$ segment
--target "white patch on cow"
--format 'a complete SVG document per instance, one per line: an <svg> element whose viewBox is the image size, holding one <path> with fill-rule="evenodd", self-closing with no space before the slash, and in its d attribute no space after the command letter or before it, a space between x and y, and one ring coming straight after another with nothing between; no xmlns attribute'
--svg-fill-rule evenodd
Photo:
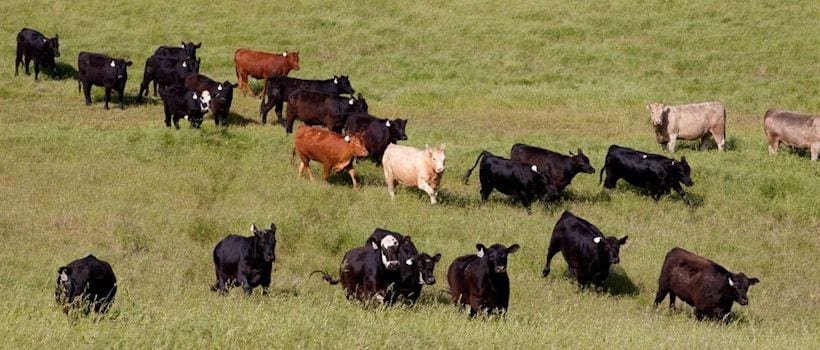
<svg viewBox="0 0 820 350"><path fill-rule="evenodd" d="M642 158L645 159L647 158L647 155L643 155Z"/></svg>
<svg viewBox="0 0 820 350"><path fill-rule="evenodd" d="M283 52L283 57L287 57L287 52Z"/></svg>
<svg viewBox="0 0 820 350"><path fill-rule="evenodd" d="M64 282L68 281L68 276L65 272L64 270L60 275L60 279L63 283Z"/></svg>
<svg viewBox="0 0 820 350"><path fill-rule="evenodd" d="M379 294L377 294L376 297L377 302L381 303L385 303L384 302L385 297L383 295Z"/></svg>
<svg viewBox="0 0 820 350"><path fill-rule="evenodd" d="M336 78L334 78L334 84L338 84L338 79Z"/></svg>
<svg viewBox="0 0 820 350"><path fill-rule="evenodd" d="M731 278L728 278L728 281L730 286L734 286L734 283Z"/></svg>
<svg viewBox="0 0 820 350"><path fill-rule="evenodd" d="M484 251L483 249L479 249L479 250L476 255L478 256L476 257L482 258L484 255Z"/></svg>
<svg viewBox="0 0 820 350"><path fill-rule="evenodd" d="M672 161L671 164L674 165L675 165L675 161Z"/></svg>
<svg viewBox="0 0 820 350"><path fill-rule="evenodd" d="M201 92L201 99L203 103L207 104L211 100L210 93L209 91L205 90Z"/></svg>
<svg viewBox="0 0 820 350"><path fill-rule="evenodd" d="M532 171L537 173L538 172L537 167L536 165L532 165L531 168Z"/></svg>
<svg viewBox="0 0 820 350"><path fill-rule="evenodd" d="M597 244L601 242L602 238L600 237L595 237L593 240L593 242Z"/></svg>
<svg viewBox="0 0 820 350"><path fill-rule="evenodd" d="M413 265L412 259L407 259L405 263L410 266Z"/></svg>
<svg viewBox="0 0 820 350"><path fill-rule="evenodd" d="M425 284L425 283L422 272L420 270L419 272L419 284Z"/></svg>
<svg viewBox="0 0 820 350"><path fill-rule="evenodd" d="M381 246L384 248L393 247L391 246L396 246L399 244L397 239L394 236L390 235L386 235L381 241Z"/></svg>
<svg viewBox="0 0 820 350"><path fill-rule="evenodd" d="M350 142L350 136L348 135L344 137L344 141L346 142Z"/></svg>
<svg viewBox="0 0 820 350"><path fill-rule="evenodd" d="M218 88L219 91L223 90L223 88L222 84L220 84L219 83Z"/></svg>
<svg viewBox="0 0 820 350"><path fill-rule="evenodd" d="M116 67L116 65L114 61L111 61L110 66L112 67Z"/></svg>
<svg viewBox="0 0 820 350"><path fill-rule="evenodd" d="M387 126L385 127L390 127L391 126L390 121L387 121L385 125Z"/></svg>
<svg viewBox="0 0 820 350"><path fill-rule="evenodd" d="M389 261L386 256L385 254L381 254L381 258L382 262L385 267L389 266Z"/></svg>
<svg viewBox="0 0 820 350"><path fill-rule="evenodd" d="M187 120L185 121L189 120L189 116L187 115L185 115L184 118L184 120Z"/></svg>
<svg viewBox="0 0 820 350"><path fill-rule="evenodd" d="M43 42L47 42L47 39L43 38Z"/></svg>
<svg viewBox="0 0 820 350"><path fill-rule="evenodd" d="M354 99L351 99L348 101L349 105L353 105L354 103Z"/></svg>
<svg viewBox="0 0 820 350"><path fill-rule="evenodd" d="M192 98L192 99L196 100L198 97L196 93L193 93Z"/></svg>
<svg viewBox="0 0 820 350"><path fill-rule="evenodd" d="M183 48L185 48L185 45L183 44L180 46Z"/></svg>

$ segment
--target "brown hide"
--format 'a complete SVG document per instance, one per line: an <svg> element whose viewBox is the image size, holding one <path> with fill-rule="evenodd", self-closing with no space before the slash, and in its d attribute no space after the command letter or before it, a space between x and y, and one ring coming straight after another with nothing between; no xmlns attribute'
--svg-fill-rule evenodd
<svg viewBox="0 0 820 350"><path fill-rule="evenodd" d="M360 136L356 135L345 137L337 133L328 130L302 125L297 130L294 136L294 155L300 157L299 177L306 170L311 180L315 180L308 163L312 160L323 163L323 180L328 181L331 169L336 172L347 170L351 177L354 189L358 189L358 184L356 179L352 161L353 157L365 157L368 153Z"/></svg>
<svg viewBox="0 0 820 350"><path fill-rule="evenodd" d="M239 49L235 51L234 59L236 74L238 79L239 89L245 92L253 94L248 84L248 76L259 79L265 79L265 89L261 91L262 95L266 89L267 81L267 77L274 75L285 76L292 70L299 70L299 52L287 52L280 54L276 54L246 49Z"/></svg>

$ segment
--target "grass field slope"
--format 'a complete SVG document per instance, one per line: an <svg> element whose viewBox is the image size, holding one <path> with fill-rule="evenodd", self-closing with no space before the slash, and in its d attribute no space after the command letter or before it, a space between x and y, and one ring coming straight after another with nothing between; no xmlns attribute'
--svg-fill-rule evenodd
<svg viewBox="0 0 820 350"><path fill-rule="evenodd" d="M762 121L767 108L783 108L816 115L820 110L820 3L813 1L431 1L130 1L1 1L0 108L0 318L4 348L630 348L696 349L705 348L817 349L820 341L820 164L809 161L808 152L783 149L774 157L767 153ZM395 200L390 202L381 169L364 160L356 165L363 189L353 192L347 174L333 176L329 185L298 179L290 158L294 140L277 125L259 124L259 99L235 92L230 126L218 129L209 117L201 130L164 128L161 100L136 101L145 60L159 45L177 45L182 41L201 42L202 72L218 81L235 80L233 50L244 47L267 51L300 50L301 68L291 76L318 80L344 73L367 99L372 115L408 118L406 146L446 144L447 160L439 204L431 206L425 192L400 187ZM676 194L657 201L623 182L614 190L603 190L597 176L611 143L661 154L651 129L647 102L682 103L721 101L727 108L727 151L700 150L698 142L679 142L675 158L687 156L695 186L687 189L694 206L688 209ZM443 254L435 286L425 288L417 306L367 307L346 301L340 288L307 276L315 269L337 272L344 252L363 243L376 226L408 234L422 252ZM516 141L565 152L582 148L596 169L596 175L578 174L563 200L544 206L536 203L530 216L519 204L496 192L482 205L476 175L468 186L459 180L483 149L505 157ZM652 305L664 256L675 245L707 257L731 270L761 279L749 292L749 306L734 305L734 323L698 322L684 303L674 313ZM475 243L522 245L509 259L511 307L506 318L471 319L450 304L445 274L453 258L474 252ZM563 257L554 258L550 277L541 278L549 236L558 217L567 209L599 227L606 235L630 236L602 293L579 289L567 276ZM245 297L238 289L223 298L208 290L214 282L212 247L228 233L248 235L252 223L265 227L277 224L277 257L270 297ZM112 264L120 286L116 299L107 317L66 317L53 302L57 268L90 253ZM74 77L79 51L100 52L134 61L126 88L126 109L102 110L102 88L93 88L94 105L85 106ZM60 38L60 79L14 75L15 35L25 26Z"/></svg>

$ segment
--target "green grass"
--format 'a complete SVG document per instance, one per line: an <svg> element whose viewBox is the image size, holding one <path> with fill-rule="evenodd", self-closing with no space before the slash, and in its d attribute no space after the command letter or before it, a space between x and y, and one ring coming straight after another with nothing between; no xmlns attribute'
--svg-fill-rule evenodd
<svg viewBox="0 0 820 350"><path fill-rule="evenodd" d="M816 255L820 248L820 167L800 151L768 156L762 128L763 113L774 106L817 114L820 108L820 6L815 2L572 2L326 2L173 3L153 0L127 3L10 1L0 4L4 17L0 31L7 40L0 67L0 240L0 324L8 347L183 348L396 348L536 348L816 348L820 337L820 269ZM407 145L447 144L447 167L440 205L432 206L421 190L399 189L395 202L389 200L380 168L361 161L362 190L354 193L346 176L334 177L330 186L298 178L290 162L292 141L279 126L257 124L259 99L236 95L233 110L240 123L218 130L209 118L201 130L165 130L160 103L129 104L125 110L102 110L102 90L94 87L94 105L86 107L73 79L33 81L31 76L13 77L14 37L23 26L61 35L62 64L75 66L78 51L101 52L134 60L126 90L130 101L136 95L145 60L157 46L202 40L202 72L218 80L234 79L232 53L241 46L270 51L301 50L301 69L292 75L312 79L347 73L376 116L409 118ZM686 208L676 195L657 202L622 183L613 191L603 191L596 175L579 175L569 188L569 199L527 214L519 205L496 193L483 205L479 199L477 174L467 187L459 179L483 148L504 156L514 142L531 143L564 152L582 147L598 170L610 143L659 153L644 105L650 102L684 103L717 100L727 105L729 151L700 151L696 142L684 142L675 157L686 156L692 167L694 211ZM410 234L422 252L443 253L435 287L426 287L416 307L365 308L345 300L340 289L307 277L315 268L336 272L344 251L360 244L376 226ZM688 306L674 313L651 307L664 253L678 245L762 280L749 290L750 305L734 307L736 323L696 322ZM566 263L556 257L550 278L540 278L550 231L565 208L590 221L610 235L631 236L609 281L610 293L581 292L565 275ZM520 244L523 249L510 257L511 307L506 319L470 320L447 302L446 268L456 256L471 253L476 243ZM214 279L211 255L214 244L227 233L248 234L250 224L266 225L277 223L279 244L271 297L245 297L237 291L222 299L208 290ZM112 263L121 288L109 317L67 319L53 303L56 268L89 253Z"/></svg>

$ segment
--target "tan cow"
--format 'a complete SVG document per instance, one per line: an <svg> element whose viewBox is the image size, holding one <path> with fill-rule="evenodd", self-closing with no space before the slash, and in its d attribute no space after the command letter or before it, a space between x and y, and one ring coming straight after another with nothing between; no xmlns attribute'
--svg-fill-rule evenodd
<svg viewBox="0 0 820 350"><path fill-rule="evenodd" d="M776 154L778 149L779 143L784 143L791 146L801 148L811 148L811 161L817 161L820 154L820 116L814 115L805 115L785 110L769 109L766 113L764 119L764 130L768 139L769 144L768 149L770 154Z"/></svg>
<svg viewBox="0 0 820 350"><path fill-rule="evenodd" d="M416 186L427 193L430 197L431 204L437 204L437 190L445 169L445 144L435 148L427 146L422 150L411 147L393 144L389 144L384 153L382 160L385 178L391 199L395 199L394 187L395 181L410 186Z"/></svg>
<svg viewBox="0 0 820 350"><path fill-rule="evenodd" d="M688 140L695 140L700 139L703 144L709 137L713 137L720 151L724 151L726 113L723 105L718 102L707 102L703 103L672 106L666 106L661 103L652 103L647 106L651 114L651 121L655 131L658 143L665 145L668 151L674 153L675 149L675 143L677 139Z"/></svg>
<svg viewBox="0 0 820 350"><path fill-rule="evenodd" d="M309 166L310 159L323 163L323 180L328 181L331 169L336 172L347 170L352 180L354 190L358 190L358 185L352 161L354 157L366 157L368 153L360 135L344 136L328 130L301 125L297 130L294 137L294 143L293 156L298 155L301 161L298 174L300 178L306 169L311 181L316 181Z"/></svg>

